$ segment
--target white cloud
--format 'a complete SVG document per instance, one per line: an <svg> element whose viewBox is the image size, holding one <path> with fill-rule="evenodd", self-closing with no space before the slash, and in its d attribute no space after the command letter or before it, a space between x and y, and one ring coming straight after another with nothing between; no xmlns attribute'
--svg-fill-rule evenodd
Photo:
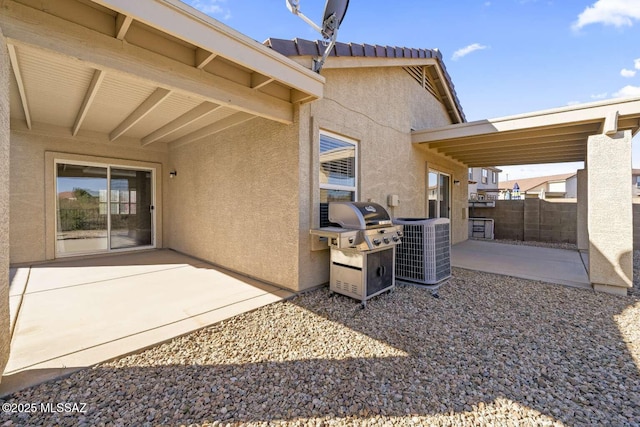
<svg viewBox="0 0 640 427"><path fill-rule="evenodd" d="M455 51L452 57L452 60L457 60L475 51L479 50L483 50L489 48L486 46L482 45L478 43L475 43Z"/></svg>
<svg viewBox="0 0 640 427"><path fill-rule="evenodd" d="M225 8L220 5L221 3L225 3L226 0L182 0L186 3L198 10L210 16L215 17L221 17L226 20L230 18L231 16L230 10Z"/></svg>
<svg viewBox="0 0 640 427"><path fill-rule="evenodd" d="M577 20L572 26L573 30L578 30L588 25L599 23L606 25L612 25L616 27L632 26L635 20L640 20L640 3L636 0L598 0L592 6L588 7L579 15Z"/></svg>
<svg viewBox="0 0 640 427"><path fill-rule="evenodd" d="M608 93L604 92L606 93L594 94L593 94L589 97L592 99L596 100L601 99L605 99L608 95Z"/></svg>
<svg viewBox="0 0 640 427"><path fill-rule="evenodd" d="M636 75L637 71L633 70L629 70L625 68L624 68L620 71L620 75L623 77L627 77L628 78L633 77Z"/></svg>
<svg viewBox="0 0 640 427"><path fill-rule="evenodd" d="M636 70L640 70L640 58L634 60L634 67Z"/></svg>
<svg viewBox="0 0 640 427"><path fill-rule="evenodd" d="M621 89L617 92L613 94L614 99L615 98L639 97L640 97L640 86L636 86L628 85Z"/></svg>

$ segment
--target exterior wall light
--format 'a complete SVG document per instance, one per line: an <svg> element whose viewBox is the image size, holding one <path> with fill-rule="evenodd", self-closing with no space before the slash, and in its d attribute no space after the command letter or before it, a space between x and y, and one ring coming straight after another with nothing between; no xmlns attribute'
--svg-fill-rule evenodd
<svg viewBox="0 0 640 427"><path fill-rule="evenodd" d="M171 179L176 177L177 176L177 172L174 170L169 172L169 176Z"/></svg>

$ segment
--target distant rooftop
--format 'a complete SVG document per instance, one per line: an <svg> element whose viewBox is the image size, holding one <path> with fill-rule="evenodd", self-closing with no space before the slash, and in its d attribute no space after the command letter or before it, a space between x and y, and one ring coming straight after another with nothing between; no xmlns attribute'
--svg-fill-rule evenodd
<svg viewBox="0 0 640 427"><path fill-rule="evenodd" d="M511 180L500 182L500 189L512 189L516 183L517 183L521 192L525 192L530 190L543 184L548 182L559 181L564 181L576 175L576 172L571 173L559 174L553 175L521 179Z"/></svg>

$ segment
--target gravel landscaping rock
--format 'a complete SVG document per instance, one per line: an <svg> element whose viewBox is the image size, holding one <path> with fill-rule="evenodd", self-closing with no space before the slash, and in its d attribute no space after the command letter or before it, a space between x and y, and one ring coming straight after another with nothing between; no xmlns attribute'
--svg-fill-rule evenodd
<svg viewBox="0 0 640 427"><path fill-rule="evenodd" d="M15 394L1 403L50 402L86 403L86 413L2 413L0 425L123 426L324 426L363 425L370 426L585 425L640 426L640 299L634 296L622 297L507 277L455 269L453 278L440 288L437 300L427 289L402 285L394 291L371 299L364 311L356 301L340 295L330 296L327 287L306 293L288 301L273 304L144 351Z"/></svg>

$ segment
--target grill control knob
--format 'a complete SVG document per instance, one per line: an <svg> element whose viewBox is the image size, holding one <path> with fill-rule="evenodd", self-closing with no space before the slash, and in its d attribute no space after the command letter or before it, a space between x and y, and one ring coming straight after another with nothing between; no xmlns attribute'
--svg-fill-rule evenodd
<svg viewBox="0 0 640 427"><path fill-rule="evenodd" d="M349 237L348 240L350 244L353 244L354 242L354 237Z"/></svg>
<svg viewBox="0 0 640 427"><path fill-rule="evenodd" d="M381 240L379 239L374 239L373 242L375 246L379 246L381 244Z"/></svg>
<svg viewBox="0 0 640 427"><path fill-rule="evenodd" d="M389 244L390 243L390 239L388 237L384 237L383 240L385 244Z"/></svg>
<svg viewBox="0 0 640 427"><path fill-rule="evenodd" d="M401 239L397 236L393 236L393 238L392 238L394 242L397 242Z"/></svg>
<svg viewBox="0 0 640 427"><path fill-rule="evenodd" d="M402 237L403 236L403 232L401 231L397 231L397 233L398 237Z"/></svg>

